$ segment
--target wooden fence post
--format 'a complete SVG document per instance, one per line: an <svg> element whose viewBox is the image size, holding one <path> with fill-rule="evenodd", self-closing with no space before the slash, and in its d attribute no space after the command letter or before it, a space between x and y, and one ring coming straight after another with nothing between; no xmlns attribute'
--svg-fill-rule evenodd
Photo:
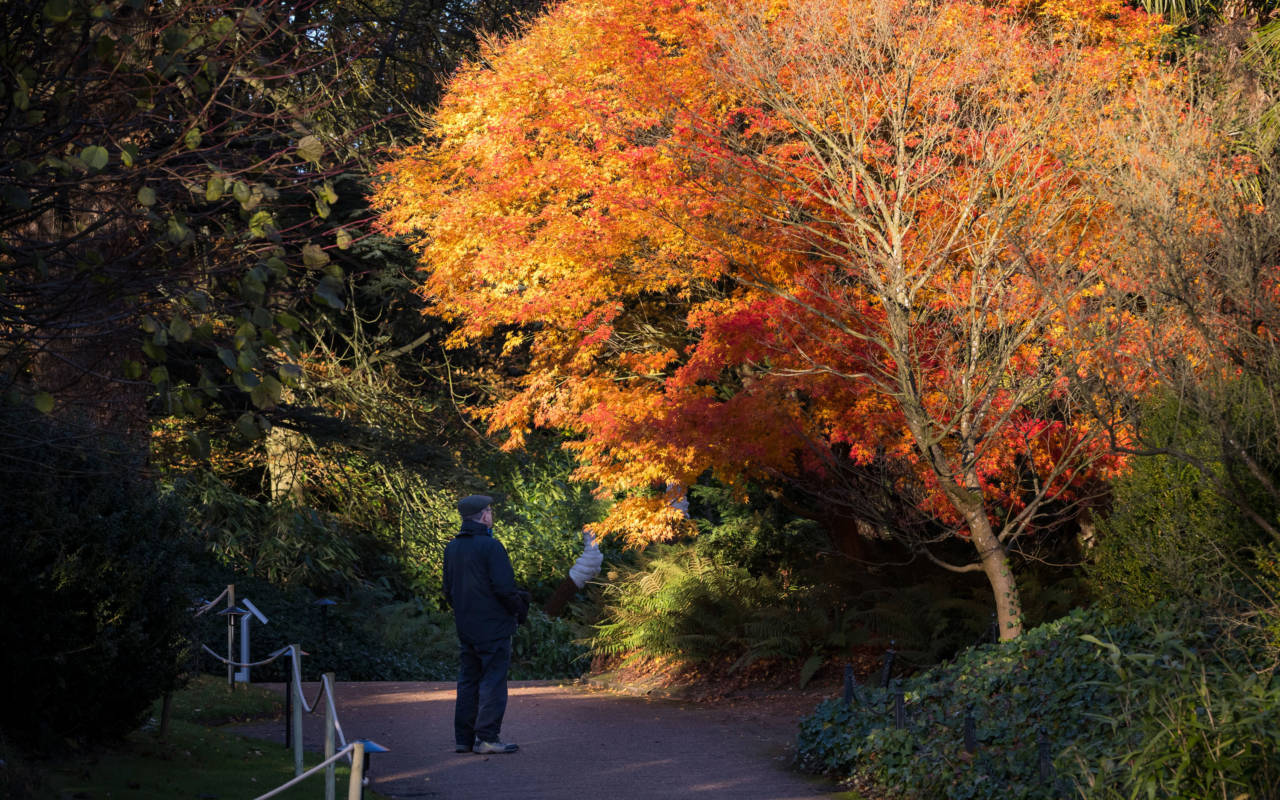
<svg viewBox="0 0 1280 800"><path fill-rule="evenodd" d="M290 692L294 693L291 711L291 719L292 739L295 769L295 776L301 775L304 770L303 765L303 741L302 728L304 708L304 702L301 683L301 650L298 644L291 645L294 668L290 674Z"/></svg>
<svg viewBox="0 0 1280 800"><path fill-rule="evenodd" d="M232 664L235 660L234 650L235 618L233 614L227 613L227 678L229 689L234 690L234 676L235 668ZM227 612L231 612L235 607L235 584L229 584L226 589L227 601Z"/></svg>
<svg viewBox="0 0 1280 800"><path fill-rule="evenodd" d="M363 789L363 771L365 756L363 741L358 741L353 744L352 761L348 791L348 800L361 800Z"/></svg>
<svg viewBox="0 0 1280 800"><path fill-rule="evenodd" d="M323 675L324 684L325 706L325 727L324 756L326 760L332 757L336 751L336 730L334 710L336 701L333 696L335 673L329 672ZM335 764L330 764L326 767L325 780L325 800L335 800L336 787L335 772Z"/></svg>

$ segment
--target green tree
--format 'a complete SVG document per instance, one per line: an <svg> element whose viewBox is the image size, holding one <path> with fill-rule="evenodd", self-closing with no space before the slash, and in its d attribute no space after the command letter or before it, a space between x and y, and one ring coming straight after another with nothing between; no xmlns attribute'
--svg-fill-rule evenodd
<svg viewBox="0 0 1280 800"><path fill-rule="evenodd" d="M158 394L160 406L200 416L212 407L230 407L243 435L254 436L267 426L257 412L274 407L296 374L291 337L300 301L341 306L342 275L328 254L349 242L352 233L325 221L336 198L335 179L345 167L345 142L317 135L310 121L332 101L330 91L354 44L299 23L294 8L260 0L236 7L210 0L178 6L131 0L109 3L28 0L3 4L1 23L6 33L0 48L0 129L7 157L0 171L0 275L3 279L3 344L0 367L5 387L34 397L40 408L77 409L122 431L140 430L146 395Z"/></svg>
<svg viewBox="0 0 1280 800"><path fill-rule="evenodd" d="M138 471L138 463L103 441L84 437L29 409L0 407L0 433L6 445L0 463L0 520L4 521L5 557L0 565L0 600L9 611L0 630L0 669L15 689L0 707L0 734L25 749L60 748L72 743L107 741L133 730L163 691L174 688L187 662L191 619L185 587L191 542L180 505L131 475Z"/></svg>

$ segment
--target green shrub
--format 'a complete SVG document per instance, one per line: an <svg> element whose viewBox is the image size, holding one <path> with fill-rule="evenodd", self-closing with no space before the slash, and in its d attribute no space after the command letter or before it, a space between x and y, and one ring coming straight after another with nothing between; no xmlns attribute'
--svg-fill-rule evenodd
<svg viewBox="0 0 1280 800"><path fill-rule="evenodd" d="M533 440L528 451L517 454L496 454L482 466L495 492L503 495L496 509L495 536L504 544L511 560L517 584L531 592L536 601L546 600L568 575L568 570L582 552L582 528L600 517L601 503L593 498L588 487L571 479L575 463L570 455L559 448L556 441ZM448 536L452 536L461 522L454 511ZM433 558L438 571L441 556L438 552Z"/></svg>
<svg viewBox="0 0 1280 800"><path fill-rule="evenodd" d="M1136 797L1235 798L1271 798L1280 793L1280 684L1270 670L1254 671L1233 647L1222 650L1187 641L1184 630L1158 628L1154 635L1126 649L1109 642L1101 642L1113 675L1099 684L1116 699L1109 709L1094 716L1105 725L1105 735L1082 739L1066 751L1066 759L1075 761L1074 781L1083 796L1108 800Z"/></svg>
<svg viewBox="0 0 1280 800"><path fill-rule="evenodd" d="M528 621L518 628L513 640L512 662L509 676L513 679L577 679L589 668L589 650L582 642L584 631L569 619L549 617L537 608L531 610Z"/></svg>
<svg viewBox="0 0 1280 800"><path fill-rule="evenodd" d="M1246 654L1214 624L1204 608L1163 605L1130 619L1104 610L1078 610L1061 619L1030 630L1015 641L980 647L901 683L909 724L895 728L890 690L860 688L861 703L828 700L801 724L798 758L808 768L867 780L903 798L1052 798L1072 791L1085 798L1180 797L1275 797L1280 767L1279 687L1267 671L1248 669ZM976 723L977 751L971 754L964 747L964 719L970 713ZM1041 736L1053 769L1049 777L1041 776Z"/></svg>
<svg viewBox="0 0 1280 800"><path fill-rule="evenodd" d="M1109 700L1099 682L1108 675L1093 646L1079 637L1108 626L1111 634L1127 642L1141 635L1136 625L1109 626L1098 614L1077 611L1054 622L1030 630L1016 641L982 646L963 653L956 660L908 678L901 684L910 725L902 730L894 728L892 689L860 688L861 703L846 706L842 699L826 701L802 723L797 759L805 768L847 776L856 775L895 790L895 796L918 798L960 798L987 797L1054 798L1054 783L1041 781L1038 768L1038 734L1043 728L1052 753L1060 752L1087 729L1089 709L1106 707ZM972 756L964 750L963 727L967 713L974 717L979 748Z"/></svg>
<svg viewBox="0 0 1280 800"><path fill-rule="evenodd" d="M1220 591L1222 581L1227 575L1229 558L1254 539L1244 533L1249 527L1236 510L1209 488L1198 470L1165 455L1138 459L1132 471L1114 485L1114 510L1098 524L1098 543L1090 554L1089 579L1100 602L1119 608L1143 609L1174 596L1205 598Z"/></svg>
<svg viewBox="0 0 1280 800"><path fill-rule="evenodd" d="M700 555L694 546L688 544L652 547L627 574L612 576L604 591L604 619L597 625L591 648L598 654L640 653L653 656L672 656L693 661L742 651L750 641L748 626L759 609L780 605L783 592L777 582L767 577L753 577L747 570Z"/></svg>
<svg viewBox="0 0 1280 800"><path fill-rule="evenodd" d="M717 484L694 486L691 490L691 511L698 526L697 549L705 556L747 569L753 575L773 574L811 566L817 555L830 550L830 542L818 522L794 515L763 491L752 491L748 502L742 502L737 492Z"/></svg>
<svg viewBox="0 0 1280 800"><path fill-rule="evenodd" d="M385 587L371 584L339 596L334 606L318 605L319 596L302 586L282 588L260 579L234 575L216 570L207 570L201 583L194 584L190 592L201 597L215 597L228 582L235 585L238 599L248 598L270 619L267 625L252 623L251 658L257 660L288 644L299 644L309 655L303 658L304 679L311 680L325 672L334 672L338 680L451 680L455 675L456 646L451 615L421 601L396 601ZM226 647L225 621L210 614L199 619L198 639L221 655ZM254 681L284 680L288 661L284 659L250 670ZM218 673L226 669L205 653L201 659L202 671Z"/></svg>
<svg viewBox="0 0 1280 800"><path fill-rule="evenodd" d="M749 570L705 553L699 542L651 547L629 569L616 568L603 592L601 617L592 640L592 651L602 655L659 656L691 661L730 656L736 669L760 659L798 660L802 685L825 665L845 657L855 646L895 647L900 668L932 664L981 639L989 628L990 610L986 592L976 587L966 596L963 587L947 583L921 583L899 587L877 586L873 577L861 572L856 583L849 580L848 570L832 568L820 559L812 559L807 568L795 568L785 575L753 575Z"/></svg>
<svg viewBox="0 0 1280 800"><path fill-rule="evenodd" d="M212 598L228 583L235 583L238 599L249 598L269 619L268 625L252 624L252 659L259 659L288 644L298 644L309 654L303 658L304 679L310 680L332 670L339 681L406 680L452 680L456 677L458 647L452 613L421 600L397 601L386 587L370 585L349 593L332 606L317 606L318 597L303 586L284 589L258 579L236 578L226 573L211 573L191 590L193 594ZM585 671L584 646L576 643L581 632L568 620L550 618L535 608L526 624L518 629L513 642L512 678L522 679L576 678ZM207 614L198 623L198 638L221 655L225 649L225 621ZM250 670L253 681L284 680L288 661L284 659ZM205 653L201 661L203 671L225 675L225 667Z"/></svg>
<svg viewBox="0 0 1280 800"><path fill-rule="evenodd" d="M3 411L4 429L6 447L0 460L0 519L4 520L6 550L0 562L0 605L7 610L0 631L0 671L13 689L0 704L0 726L11 741L41 748L113 739L137 727L155 698L177 685L186 650L190 616L183 590L189 545L180 505L134 477L130 463L89 438L77 438L43 420L17 417L17 411ZM32 446L17 458L18 438Z"/></svg>
<svg viewBox="0 0 1280 800"><path fill-rule="evenodd" d="M1266 537L1237 505L1225 499L1215 484L1226 483L1241 487L1250 504L1267 518L1277 518L1263 491L1248 488L1258 484L1241 466L1228 467L1210 429L1189 411L1170 399L1153 403L1144 410L1144 435L1150 446L1186 454L1186 459L1163 454L1134 458L1130 472L1114 482L1112 510L1098 522L1098 543L1091 553L1088 575L1098 601L1116 608L1143 609L1172 597L1209 599L1231 589L1238 577L1235 563L1243 550L1266 541Z"/></svg>
<svg viewBox="0 0 1280 800"><path fill-rule="evenodd" d="M350 540L350 533L333 517L293 502L262 502L239 494L210 473L178 481L173 486L191 508L190 515L210 553L223 565L241 574L261 578L277 585L301 585L322 591L331 591L356 582L360 575L360 557Z"/></svg>

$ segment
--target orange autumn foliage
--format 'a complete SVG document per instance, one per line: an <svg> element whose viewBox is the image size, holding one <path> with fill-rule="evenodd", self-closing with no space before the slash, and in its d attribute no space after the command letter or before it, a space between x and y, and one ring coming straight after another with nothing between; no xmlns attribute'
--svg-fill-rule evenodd
<svg viewBox="0 0 1280 800"><path fill-rule="evenodd" d="M1091 426L1066 415L1066 368L1093 356L1068 334L1080 330L1108 263L1103 204L1088 196L1062 154L1087 145L1088 124L1138 82L1153 79L1162 26L1112 0L974 2L567 0L510 41L495 42L455 77L422 145L402 150L384 167L376 198L387 230L419 237L426 297L458 323L457 344L516 326L510 345L529 344L532 362L516 393L483 412L513 447L533 425L572 431L583 477L622 498L601 527L640 542L669 535L678 518L666 499L635 492L656 483L691 484L708 469L730 484L758 476L821 476L839 446L857 463L886 457L911 463L928 511L966 536L971 522L957 503L976 491L986 511L1011 519L1027 508L1027 480L1040 481L1040 498L1066 502L1114 468ZM1139 380L1136 366L1120 364L1117 381Z"/></svg>

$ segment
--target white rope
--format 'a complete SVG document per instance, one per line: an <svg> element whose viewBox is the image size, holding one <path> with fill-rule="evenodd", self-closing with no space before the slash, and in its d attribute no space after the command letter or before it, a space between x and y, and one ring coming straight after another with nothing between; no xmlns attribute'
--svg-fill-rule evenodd
<svg viewBox="0 0 1280 800"><path fill-rule="evenodd" d="M322 678L324 693L333 721L335 731L340 745L345 748L347 743L340 724L335 703L333 688L329 681L328 676L324 675Z"/></svg>
<svg viewBox="0 0 1280 800"><path fill-rule="evenodd" d="M338 717L334 696L334 691L327 675L322 676L320 689L314 701L309 704L303 694L299 655L294 645L288 645L273 652L266 658L260 661L244 663L226 659L203 643L199 646L212 657L226 665L238 668L251 668L265 665L273 662L286 653L290 655L291 663L292 682L297 686L296 696L306 713L314 713L322 698L326 700L333 719L335 732L342 750L319 765L256 800L264 800L296 784L304 778L349 753L353 746L348 744ZM206 603L195 611L195 616L199 617L218 605L228 593L229 589L226 588L213 600ZM293 684L287 691L294 693Z"/></svg>
<svg viewBox="0 0 1280 800"><path fill-rule="evenodd" d="M243 663L234 661L224 658L206 645L201 644L201 648L216 659L227 665L239 668L255 667L267 664L272 662L290 650L291 648L287 646L271 653L267 658L256 662Z"/></svg>
<svg viewBox="0 0 1280 800"><path fill-rule="evenodd" d="M295 695L300 701L305 713L314 713L321 699L325 699L332 714L334 722L334 727L340 743L345 747L346 741L338 716L334 696L333 687L330 683L327 675L321 676L321 684L316 699L309 705L302 693L302 682L297 658L292 658L293 671L293 680L296 684L298 690ZM292 645L284 649L293 650ZM291 684L290 691L294 689Z"/></svg>
<svg viewBox="0 0 1280 800"><path fill-rule="evenodd" d="M325 699L333 719L334 729L339 743L342 749L324 762L256 800L265 800L292 786L341 757L347 756L354 746L348 744L338 717L334 696L334 691L327 675L322 676L320 688L316 698L312 703L308 703L303 695L299 656L293 645L288 645L273 652L266 658L257 662L242 663L225 658L203 643L199 646L206 652L222 663L237 668L248 668L262 666L273 662L286 653L290 654L292 666L292 679L297 687L296 695L306 713L314 713L321 699ZM195 609L195 616L199 617L218 605L227 596L229 586L214 599ZM291 684L288 691L294 692Z"/></svg>
<svg viewBox="0 0 1280 800"><path fill-rule="evenodd" d="M265 794L259 796L254 800L266 800L296 785L301 781L343 757L350 757L349 753L355 749L355 743L344 746L343 749L324 761L287 782Z"/></svg>
<svg viewBox="0 0 1280 800"><path fill-rule="evenodd" d="M293 680L297 687L296 697L301 704L306 713L313 713L315 706L319 701L320 696L317 696L315 703L311 704L307 703L302 691L302 680L300 670L300 659L292 645L285 648L292 652L292 668ZM324 685L322 681L321 694L324 690Z"/></svg>

